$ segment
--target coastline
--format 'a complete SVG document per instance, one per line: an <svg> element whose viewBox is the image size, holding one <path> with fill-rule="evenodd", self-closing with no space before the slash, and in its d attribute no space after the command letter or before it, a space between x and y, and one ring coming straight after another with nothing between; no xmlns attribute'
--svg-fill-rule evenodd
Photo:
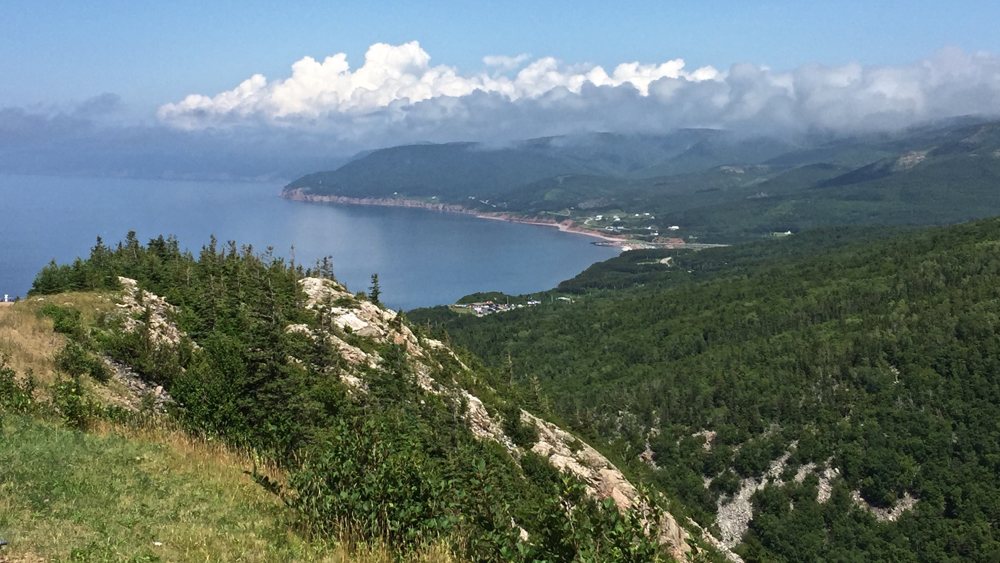
<svg viewBox="0 0 1000 563"><path fill-rule="evenodd" d="M472 215L480 219L500 220L515 223L555 227L564 232L579 234L599 239L606 242L625 244L629 241L623 236L606 235L597 231L577 226L571 219L561 221L524 217L509 213L493 212L483 212L455 204L435 203L402 198L356 198L341 196L327 196L308 194L304 193L304 188L296 188L291 190L282 190L280 197L293 201L313 203L328 203L348 205L360 205L394 207L414 208L434 211Z"/></svg>

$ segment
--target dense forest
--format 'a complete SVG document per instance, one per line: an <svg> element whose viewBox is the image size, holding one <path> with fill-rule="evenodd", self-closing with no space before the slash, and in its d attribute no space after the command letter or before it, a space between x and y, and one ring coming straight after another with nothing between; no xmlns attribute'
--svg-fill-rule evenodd
<svg viewBox="0 0 1000 563"><path fill-rule="evenodd" d="M287 484L256 475L259 483L279 496L297 516L296 530L321 537L384 542L403 552L446 540L460 559L474 561L661 561L669 558L645 532L640 511L620 513L613 502L599 502L584 493L584 486L529 450L539 433L520 420L521 390L509 383L500 371L484 368L473 356L460 359L443 347L427 346L429 376L444 387L435 394L417 384L417 368L405 339L377 341L331 322L330 307L378 306L377 275L368 295L340 293L335 302L309 308L302 283L306 277L325 278L329 287L338 288L328 259L307 268L232 242L219 246L214 239L195 256L180 249L177 239L158 237L143 246L131 232L124 242L109 248L99 239L88 257L67 265L50 264L39 273L30 295L93 291L116 295L125 290L119 277L137 280L141 313L134 317L104 314L88 322L72 307L49 304L43 310L69 340L58 361L66 378L54 389L54 409L69 425L86 429L96 418L127 419L130 415L119 408L102 406L84 391L88 381L100 383L109 378L103 355L133 367L146 380L162 386L173 397L167 411L190 432L215 437L259 456L287 472ZM520 449L513 455L496 442L476 438L465 419L468 404L462 388L475 389ZM24 398L32 396L9 369L0 366L0 408L25 413ZM348 362L333 342L346 342L379 361L351 367L364 381L360 391L341 379ZM155 314L166 314L181 332L173 341L157 336ZM386 312L392 334L404 335L404 317ZM651 498L643 514L655 509Z"/></svg>
<svg viewBox="0 0 1000 563"><path fill-rule="evenodd" d="M553 304L480 318L454 315L440 309L411 311L409 317L474 352L526 388L541 389L557 416L580 434L631 462L628 468L680 498L699 522L710 528L747 483L759 483L770 472L769 484L752 493L753 517L736 551L749 561L995 561L1000 559L1000 304L1000 218L955 226L920 230L825 229L767 242L694 252L678 250L634 251L593 267L554 290L575 295L573 304ZM639 460L648 447L652 464ZM877 517L895 509L894 518Z"/></svg>

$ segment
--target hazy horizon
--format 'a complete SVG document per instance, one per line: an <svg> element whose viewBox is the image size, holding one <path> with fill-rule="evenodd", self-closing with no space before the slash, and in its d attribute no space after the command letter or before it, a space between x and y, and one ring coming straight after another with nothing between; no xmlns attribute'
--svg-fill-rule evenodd
<svg viewBox="0 0 1000 563"><path fill-rule="evenodd" d="M333 168L360 151L420 142L478 141L496 143L545 136L598 132L660 134L687 127L707 127L786 137L896 131L931 121L966 116L988 119L1000 116L1000 40L989 25L1000 13L997 5L976 1L959 10L927 2L804 6L789 2L768 2L751 6L718 1L695 6L640 1L617 5L552 3L540 7L517 1L500 7L458 7L441 2L391 8L378 2L336 7L310 2L279 8L268 3L152 6L113 2L94 8L54 0L40 3L12 2L0 10L9 30L0 45L0 172L174 178L292 179L305 172Z"/></svg>

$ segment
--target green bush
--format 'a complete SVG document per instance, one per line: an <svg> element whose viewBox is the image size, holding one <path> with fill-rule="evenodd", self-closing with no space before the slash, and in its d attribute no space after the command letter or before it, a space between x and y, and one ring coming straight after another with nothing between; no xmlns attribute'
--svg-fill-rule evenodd
<svg viewBox="0 0 1000 563"><path fill-rule="evenodd" d="M731 470L727 470L713 479L709 489L722 495L731 496L740 490L740 484L741 480L738 475Z"/></svg>
<svg viewBox="0 0 1000 563"><path fill-rule="evenodd" d="M525 474L531 481L544 490L549 490L560 483L561 474L547 459L528 449L522 456L520 460L520 464Z"/></svg>
<svg viewBox="0 0 1000 563"><path fill-rule="evenodd" d="M82 337L82 326L80 322L81 311L75 307L67 306L60 306L50 303L46 303L40 310L41 314L52 318L55 332L69 335L76 338Z"/></svg>
<svg viewBox="0 0 1000 563"><path fill-rule="evenodd" d="M539 440L539 430L533 425L524 423L521 418L521 410L520 406L512 401L508 405L502 412L504 433L518 446L529 450Z"/></svg>
<svg viewBox="0 0 1000 563"><path fill-rule="evenodd" d="M53 404L65 424L70 427L80 429L86 428L90 421L100 414L100 409L91 399L80 383L79 379L60 380L52 385L52 398Z"/></svg>
<svg viewBox="0 0 1000 563"><path fill-rule="evenodd" d="M19 414L25 414L35 409L36 405L34 400L35 380L30 370L23 382L18 382L15 371L8 367L6 357L0 356L0 414L7 412Z"/></svg>
<svg viewBox="0 0 1000 563"><path fill-rule="evenodd" d="M355 537L379 537L393 545L415 546L449 535L458 522L458 512L452 483L437 472L416 443L408 438L409 431L390 420L341 421L332 430L324 451L308 461L290 477L290 483L297 493L289 502L306 519L310 527L326 535L347 532Z"/></svg>
<svg viewBox="0 0 1000 563"><path fill-rule="evenodd" d="M68 340L63 348L56 356L56 365L68 375L77 378L83 375L88 375L99 382L108 382L112 376L110 370L101 359L86 351L82 345L72 340Z"/></svg>

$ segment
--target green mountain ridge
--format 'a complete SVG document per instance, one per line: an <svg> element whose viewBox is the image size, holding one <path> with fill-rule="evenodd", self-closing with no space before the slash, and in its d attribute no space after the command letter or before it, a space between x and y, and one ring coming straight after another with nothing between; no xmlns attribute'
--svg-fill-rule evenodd
<svg viewBox="0 0 1000 563"><path fill-rule="evenodd" d="M845 225L944 225L1000 214L997 195L1000 140L997 123L958 122L930 125L901 132L834 140L806 139L793 142L768 138L746 138L722 131L687 130L660 137L601 134L531 140L498 148L469 144L413 146L377 151L338 170L306 176L289 185L285 191L300 188L313 195L426 199L486 211L501 211L529 217L556 217L592 228L611 226L592 221L598 215L649 213L660 231L673 224L683 228L676 235L693 241L731 243L822 226ZM620 225L636 236L645 225Z"/></svg>

